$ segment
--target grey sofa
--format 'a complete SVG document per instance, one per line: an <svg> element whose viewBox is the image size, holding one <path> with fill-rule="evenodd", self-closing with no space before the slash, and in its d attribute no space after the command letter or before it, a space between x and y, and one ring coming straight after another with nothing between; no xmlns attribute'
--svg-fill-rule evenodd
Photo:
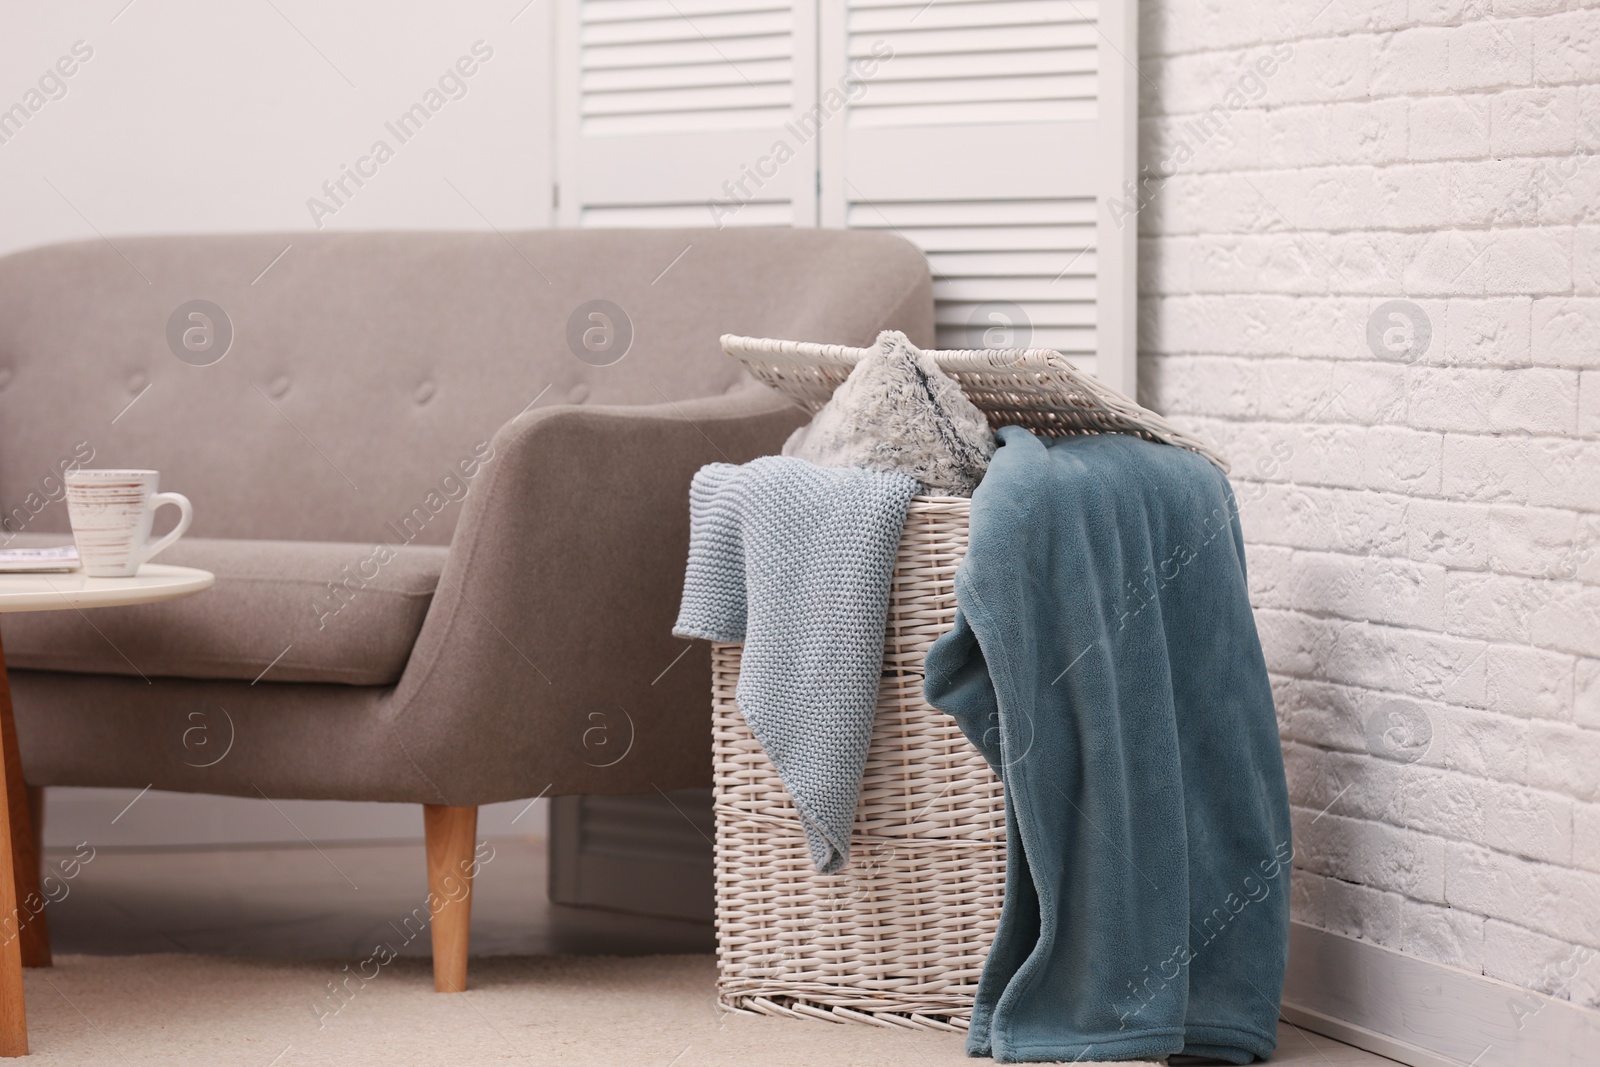
<svg viewBox="0 0 1600 1067"><path fill-rule="evenodd" d="M0 259L0 504L10 545L61 543L68 528L57 477L64 465L152 467L196 505L191 533L159 560L215 571L212 590L170 604L5 616L2 629L27 782L291 798L396 801L426 805L431 888L457 902L445 874L468 870L477 804L547 795L655 792L710 784L707 650L671 637L687 543L687 485L699 465L772 453L802 418L719 352L723 331L862 345L889 326L930 344L934 314L926 260L910 244L889 235L806 230L594 231L126 238L41 248ZM215 302L232 322L231 350L178 356L167 335L173 310L198 297ZM442 990L464 983L467 906L435 916L435 979ZM633 343L620 360L577 343L595 321L575 312L594 298L612 301L631 323Z"/></svg>

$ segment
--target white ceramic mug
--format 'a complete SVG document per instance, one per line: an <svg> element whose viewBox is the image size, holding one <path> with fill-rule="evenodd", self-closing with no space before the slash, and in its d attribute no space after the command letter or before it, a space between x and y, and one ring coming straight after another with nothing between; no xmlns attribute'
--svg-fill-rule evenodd
<svg viewBox="0 0 1600 1067"><path fill-rule="evenodd" d="M193 516L191 501L179 493L157 492L159 473L154 470L124 469L77 469L64 474L69 518L83 571L93 577L134 577L142 564L177 541L190 526ZM181 514L174 529L153 544L149 541L155 510L166 503L179 507Z"/></svg>

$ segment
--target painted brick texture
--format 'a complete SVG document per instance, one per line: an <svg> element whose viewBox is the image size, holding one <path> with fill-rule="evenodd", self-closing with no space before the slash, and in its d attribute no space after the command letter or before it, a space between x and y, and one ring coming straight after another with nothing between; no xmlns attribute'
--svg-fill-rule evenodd
<svg viewBox="0 0 1600 1067"><path fill-rule="evenodd" d="M1141 184L1122 205L1140 228L1141 398L1231 457L1249 554L1253 602L1277 700L1297 832L1292 908L1300 921L1600 1009L1600 961L1565 979L1579 947L1600 948L1600 0L1145 0L1141 14Z"/></svg>

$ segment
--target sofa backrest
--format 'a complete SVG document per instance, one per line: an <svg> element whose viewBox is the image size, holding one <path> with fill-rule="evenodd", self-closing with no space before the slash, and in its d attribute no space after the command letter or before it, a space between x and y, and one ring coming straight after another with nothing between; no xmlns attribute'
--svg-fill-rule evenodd
<svg viewBox="0 0 1600 1067"><path fill-rule="evenodd" d="M192 497L197 536L369 541L382 537L384 523L410 513L505 423L531 404L657 404L757 387L719 348L722 332L859 345L889 327L931 344L933 307L926 261L909 243L890 235L822 230L763 229L301 234L116 238L40 248L0 258L0 506L7 530L67 531L58 478L64 465L154 467L164 487ZM447 544L460 508L450 506L414 540ZM192 300L211 301L227 320L189 318ZM630 322L632 347L614 360ZM231 348L213 360L231 322Z"/></svg>

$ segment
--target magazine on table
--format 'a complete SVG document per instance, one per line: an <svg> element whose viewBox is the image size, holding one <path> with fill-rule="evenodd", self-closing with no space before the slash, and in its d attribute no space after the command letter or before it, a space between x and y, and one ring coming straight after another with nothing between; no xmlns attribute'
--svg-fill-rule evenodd
<svg viewBox="0 0 1600 1067"><path fill-rule="evenodd" d="M79 565L79 557L74 544L44 548L26 548L0 549L0 573L59 573L75 570Z"/></svg>

